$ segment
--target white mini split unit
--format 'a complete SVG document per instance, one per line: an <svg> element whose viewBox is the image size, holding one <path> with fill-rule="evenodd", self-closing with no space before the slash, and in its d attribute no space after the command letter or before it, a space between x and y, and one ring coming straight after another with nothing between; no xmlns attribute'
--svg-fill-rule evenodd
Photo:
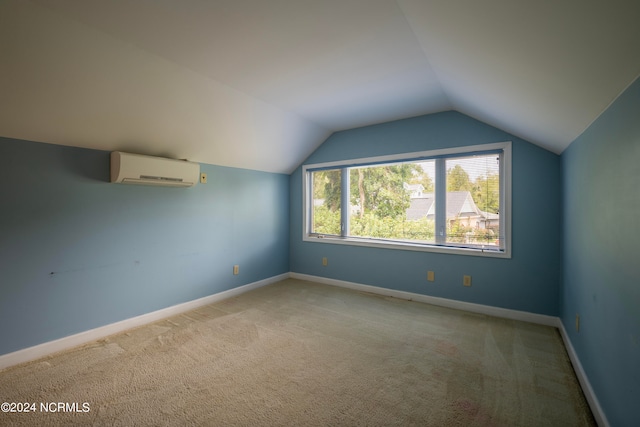
<svg viewBox="0 0 640 427"><path fill-rule="evenodd" d="M179 160L113 151L115 152L111 152L110 181L114 183L148 185L178 187L190 187L196 185L200 178L200 165L197 163Z"/></svg>

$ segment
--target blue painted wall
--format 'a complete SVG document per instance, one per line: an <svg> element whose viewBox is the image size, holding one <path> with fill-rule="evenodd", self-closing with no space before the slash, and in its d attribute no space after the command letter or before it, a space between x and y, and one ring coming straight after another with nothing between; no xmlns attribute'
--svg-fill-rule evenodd
<svg viewBox="0 0 640 427"><path fill-rule="evenodd" d="M489 143L512 141L513 175L513 201L512 259L505 259L328 244L302 241L302 176L300 167L293 173L291 179L291 271L307 274L458 300L554 316L559 315L559 294L561 274L561 162L559 156L483 123L456 112L445 112L335 133L306 160L305 164ZM462 286L462 275L472 275L473 285L469 289ZM426 270L435 270L436 282L426 282ZM321 257L327 257L330 263L326 268L322 266Z"/></svg>
<svg viewBox="0 0 640 427"><path fill-rule="evenodd" d="M289 271L289 176L202 164L201 171L208 173L208 184L186 189L109 184L109 152L59 146L0 138L0 325L0 355L250 283ZM233 264L240 264L240 275L232 275Z"/></svg>
<svg viewBox="0 0 640 427"><path fill-rule="evenodd" d="M561 314L562 320L592 386L612 426L640 426L638 407L640 400L640 256L638 249L640 242L640 78L628 88L562 155L564 199L564 273ZM575 327L575 315L580 314L581 324L579 333Z"/></svg>

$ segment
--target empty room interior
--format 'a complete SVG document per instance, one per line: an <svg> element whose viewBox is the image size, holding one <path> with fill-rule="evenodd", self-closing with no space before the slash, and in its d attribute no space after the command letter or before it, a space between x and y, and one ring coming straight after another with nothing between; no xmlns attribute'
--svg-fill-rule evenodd
<svg viewBox="0 0 640 427"><path fill-rule="evenodd" d="M628 1L388 0L213 0L159 1L1 0L0 15L0 425L430 425L435 426L640 425L640 122L640 3Z"/></svg>

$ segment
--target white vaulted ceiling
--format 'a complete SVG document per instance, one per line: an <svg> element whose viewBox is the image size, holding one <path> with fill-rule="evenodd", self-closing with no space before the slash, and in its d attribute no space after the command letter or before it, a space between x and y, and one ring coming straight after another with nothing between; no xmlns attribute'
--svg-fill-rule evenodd
<svg viewBox="0 0 640 427"><path fill-rule="evenodd" d="M640 73L640 1L543 0L208 0L0 0L0 136L107 150L123 150L288 174L334 131L447 110L457 110L560 154Z"/></svg>

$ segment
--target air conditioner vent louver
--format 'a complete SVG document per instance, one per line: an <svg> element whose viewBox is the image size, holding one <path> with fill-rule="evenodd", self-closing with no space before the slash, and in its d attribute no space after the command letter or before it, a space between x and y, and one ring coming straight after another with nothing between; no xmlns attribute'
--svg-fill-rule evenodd
<svg viewBox="0 0 640 427"><path fill-rule="evenodd" d="M161 180L168 181L179 182L183 182L183 179L181 178L177 178L161 177L157 176L141 175L140 178L141 179Z"/></svg>
<svg viewBox="0 0 640 427"><path fill-rule="evenodd" d="M199 180L200 170L200 165L197 163L179 160L135 154L120 152L111 152L111 182L117 183L147 185L179 187L189 187L197 184Z"/></svg>

